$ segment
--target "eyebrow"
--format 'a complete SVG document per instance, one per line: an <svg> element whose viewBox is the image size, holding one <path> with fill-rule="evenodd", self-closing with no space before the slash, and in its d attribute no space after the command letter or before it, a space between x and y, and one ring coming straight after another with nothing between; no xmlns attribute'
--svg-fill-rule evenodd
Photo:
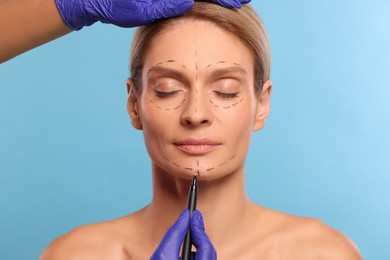
<svg viewBox="0 0 390 260"><path fill-rule="evenodd" d="M149 74L154 74L152 73L160 74L165 76L179 79L183 80L187 78L184 75L184 74L177 70L160 66L157 65L152 67L147 71L147 76L149 76Z"/></svg>
<svg viewBox="0 0 390 260"><path fill-rule="evenodd" d="M233 74L239 74L246 75L248 74L246 70L242 68L237 66L233 66L233 67L220 68L220 69L215 70L210 74L213 79L219 78Z"/></svg>

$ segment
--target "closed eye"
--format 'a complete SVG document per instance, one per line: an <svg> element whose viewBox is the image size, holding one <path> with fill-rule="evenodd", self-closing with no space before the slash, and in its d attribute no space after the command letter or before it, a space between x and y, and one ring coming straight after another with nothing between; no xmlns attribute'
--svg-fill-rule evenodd
<svg viewBox="0 0 390 260"><path fill-rule="evenodd" d="M238 96L238 92L230 93L221 92L217 91L213 91L217 96L225 99L230 99L237 98Z"/></svg>
<svg viewBox="0 0 390 260"><path fill-rule="evenodd" d="M169 91L170 92L160 91L156 91L155 89L155 95L158 97L163 98L168 97L172 97L180 93L178 92L181 92L181 90Z"/></svg>

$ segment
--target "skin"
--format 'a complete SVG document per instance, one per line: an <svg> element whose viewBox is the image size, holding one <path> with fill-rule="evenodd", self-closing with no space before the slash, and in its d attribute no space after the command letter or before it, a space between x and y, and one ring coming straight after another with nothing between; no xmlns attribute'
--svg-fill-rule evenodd
<svg viewBox="0 0 390 260"><path fill-rule="evenodd" d="M0 64L20 54L33 48L71 32L72 30L64 24L57 8L54 0L0 0Z"/></svg>
<svg viewBox="0 0 390 260"><path fill-rule="evenodd" d="M233 35L208 22L202 21L184 20L162 33L154 39L145 60L142 79L143 89L141 93L134 93L132 80L128 80L128 110L133 127L144 131L145 142L152 161L153 197L150 204L137 212L115 220L80 227L57 239L45 250L40 259L148 259L152 254L169 227L186 206L188 188L193 172L184 168L189 167L200 171L198 206L204 217L207 232L218 254L218 259L303 259L361 259L360 253L352 242L339 232L314 219L294 216L265 208L250 201L246 194L244 180L244 164L252 132L262 129L270 110L270 97L272 85L270 81L265 82L260 93L254 90L254 64L251 52ZM161 85L168 88L180 86L187 91L185 102L178 108L167 111L150 101L157 82L162 79ZM226 109L214 106L210 101L209 90L221 84L224 91L237 87L243 100L236 105ZM176 145L177 140L206 137L219 143L216 149L204 154L189 154ZM244 72L231 72L215 78L215 72L238 65ZM170 70L159 70L149 73L156 65ZM172 161L180 162L179 166L173 164ZM225 194L229 194L228 203Z"/></svg>

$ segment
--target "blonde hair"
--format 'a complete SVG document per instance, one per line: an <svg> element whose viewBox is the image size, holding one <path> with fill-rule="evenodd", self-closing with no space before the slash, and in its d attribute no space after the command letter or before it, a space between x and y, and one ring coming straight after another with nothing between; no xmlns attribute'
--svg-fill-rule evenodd
<svg viewBox="0 0 390 260"><path fill-rule="evenodd" d="M229 9L215 4L202 2L195 2L194 6L191 10L180 16L160 21L144 26L139 27L135 33L131 49L130 64L130 69L131 77L135 85L135 90L138 94L141 90L141 82L144 59L151 43L154 38L170 26L174 25L176 20L184 19L205 20L213 23L223 29L236 35L249 50L253 53L255 66L254 70L256 89L261 90L262 84L270 78L270 69L271 65L270 48L266 30L262 21L253 8L249 4L245 4L241 9Z"/></svg>

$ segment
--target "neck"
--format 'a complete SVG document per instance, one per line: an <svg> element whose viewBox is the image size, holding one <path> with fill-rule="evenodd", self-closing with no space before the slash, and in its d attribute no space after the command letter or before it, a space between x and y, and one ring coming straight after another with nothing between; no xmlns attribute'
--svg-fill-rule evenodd
<svg viewBox="0 0 390 260"><path fill-rule="evenodd" d="M202 213L205 223L207 232L215 247L221 247L218 245L228 244L229 240L240 234L240 230L243 230L244 221L248 216L252 204L249 200L245 192L244 175L244 166L238 170L226 176L214 180L206 181L198 180L198 195L197 208ZM145 217L149 220L153 240L160 240L167 230L177 217L187 206L188 191L190 186L190 181L171 176L169 173L163 172L157 167L153 165L153 197L151 203L145 210Z"/></svg>

